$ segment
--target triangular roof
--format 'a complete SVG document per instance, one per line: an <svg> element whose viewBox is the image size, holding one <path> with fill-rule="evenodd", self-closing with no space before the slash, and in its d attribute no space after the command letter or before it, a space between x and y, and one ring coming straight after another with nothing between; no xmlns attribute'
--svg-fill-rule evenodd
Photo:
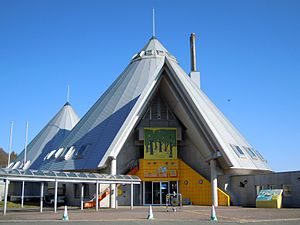
<svg viewBox="0 0 300 225"><path fill-rule="evenodd" d="M247 159L242 159L236 154L236 149L232 149L231 145L253 149L251 145L243 137L183 70L179 65L175 57L170 54L156 38L151 38L144 48L137 54L133 58L131 62L125 70L94 105L71 132L61 146L65 148L65 154L71 146L78 149L74 152L86 149L82 157L72 158L68 160L50 160L43 165L43 169L75 170L86 169L94 169L104 167L109 157L117 157L128 137L141 118L152 96L164 78L165 85L170 87L169 92L181 97L180 105L185 104L184 110L191 116L181 119L188 121L191 117L194 121L195 125L190 125L195 128L195 132L203 135L210 148L203 152L205 157L209 158L220 153L223 168L234 168L260 170L268 170L270 169L266 161L260 158L253 159L248 155ZM87 149L83 146L89 146Z"/></svg>
<svg viewBox="0 0 300 225"><path fill-rule="evenodd" d="M159 41L156 37L152 37L150 40L144 47L141 51L146 51L151 50L149 51L155 50L159 51L168 52L168 51Z"/></svg>
<svg viewBox="0 0 300 225"><path fill-rule="evenodd" d="M26 167L32 169L38 169L40 164L42 163L42 159L51 151L59 146L65 138L77 123L80 119L68 101L42 130L36 135L32 141L28 144L26 157L27 161L30 161ZM22 163L24 159L24 149L18 156L15 162L16 164L19 160Z"/></svg>

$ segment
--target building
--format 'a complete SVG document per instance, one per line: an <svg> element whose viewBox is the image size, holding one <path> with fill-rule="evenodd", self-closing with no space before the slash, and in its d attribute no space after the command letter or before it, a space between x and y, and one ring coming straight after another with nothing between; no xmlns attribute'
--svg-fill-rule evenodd
<svg viewBox="0 0 300 225"><path fill-rule="evenodd" d="M191 38L191 71L188 75L180 66L177 60L159 41L156 37L152 37L141 51L134 55L125 70L113 83L85 115L59 144L44 151L36 151L39 156L30 164L29 169L69 171L138 175L143 182L140 188L135 188L135 204L148 204L161 205L166 203L166 195L173 192L181 193L185 204L216 205L242 204L241 195L236 185L238 176L254 176L258 174L272 174L271 168L263 157L240 133L211 101L200 88L200 73L196 70L195 37L192 33ZM110 206L115 207L117 199L118 204L129 204L128 195L128 185L110 185L111 193ZM77 186L67 186L68 192L68 199L76 205ZM95 193L95 187L91 186L87 191L87 198Z"/></svg>
<svg viewBox="0 0 300 225"><path fill-rule="evenodd" d="M69 102L66 102L63 106L57 113L38 134L34 138L28 145L25 152L25 149L20 153L14 162L9 165L9 169L39 169L46 156L54 153L53 150L58 148L61 143L66 137L70 132L71 129L76 125L79 120L79 118ZM15 199L14 196L17 196L16 199L20 198L21 194L20 193L22 189L22 183L18 182L11 182L9 193L11 197L11 201ZM39 196L35 193L39 193L39 186L34 183L26 183L25 194L27 196ZM3 196L3 184L0 188L2 190L0 195Z"/></svg>
<svg viewBox="0 0 300 225"><path fill-rule="evenodd" d="M54 149L58 148L61 143L66 137L79 120L79 118L69 102L67 102L48 123L36 136L29 144L26 148L26 158L25 155L25 149L21 152L13 163L8 168L38 169L43 161L43 160L47 154L51 153Z"/></svg>

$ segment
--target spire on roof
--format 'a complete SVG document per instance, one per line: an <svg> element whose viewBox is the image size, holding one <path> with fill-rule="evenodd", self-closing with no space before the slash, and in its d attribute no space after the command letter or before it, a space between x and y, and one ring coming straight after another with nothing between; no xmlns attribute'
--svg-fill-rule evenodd
<svg viewBox="0 0 300 225"><path fill-rule="evenodd" d="M153 31L152 29L153 33L152 31L152 37L155 37L155 10L153 7L152 16L152 25Z"/></svg>
<svg viewBox="0 0 300 225"><path fill-rule="evenodd" d="M161 43L157 38L153 36L149 41L144 47L142 50L143 51L152 50L156 50L161 51L168 52L168 51Z"/></svg>
<svg viewBox="0 0 300 225"><path fill-rule="evenodd" d="M69 102L66 102L62 108L59 111L49 122L35 137L30 143L25 145L25 149L19 154L15 162L22 161L26 157L25 161L30 161L27 168L34 166L31 168L37 169L42 162L42 160L45 156L49 152L58 148L61 143L70 132L71 129L76 125L79 120L78 116L72 107ZM26 153L24 152L26 148Z"/></svg>
<svg viewBox="0 0 300 225"><path fill-rule="evenodd" d="M141 51L136 54L132 57L132 61L150 57L164 57L166 56L173 60L177 61L175 57L169 53L169 52L161 43L155 36L152 36L148 42L142 49Z"/></svg>
<svg viewBox="0 0 300 225"><path fill-rule="evenodd" d="M70 86L68 84L67 89L67 104L69 102L70 98Z"/></svg>

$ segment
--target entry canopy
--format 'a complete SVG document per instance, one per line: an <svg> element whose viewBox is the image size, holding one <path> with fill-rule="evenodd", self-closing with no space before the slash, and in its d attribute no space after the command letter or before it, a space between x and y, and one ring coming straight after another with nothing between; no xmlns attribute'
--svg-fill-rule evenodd
<svg viewBox="0 0 300 225"><path fill-rule="evenodd" d="M97 183L95 182L106 183L134 183L139 184L141 180L138 176L130 175L118 175L102 174L94 173L72 172L53 171L41 170L28 170L12 169L8 169L0 168L0 179L5 179L13 181L31 181L38 182L47 181L49 182L58 180L61 182L72 182L70 183L78 182Z"/></svg>

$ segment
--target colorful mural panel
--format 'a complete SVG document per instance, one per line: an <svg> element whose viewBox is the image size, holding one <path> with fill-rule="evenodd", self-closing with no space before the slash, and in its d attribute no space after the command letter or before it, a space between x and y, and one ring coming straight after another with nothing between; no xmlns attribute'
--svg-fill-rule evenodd
<svg viewBox="0 0 300 225"><path fill-rule="evenodd" d="M177 132L176 128L145 128L144 131L144 158L147 159L177 159Z"/></svg>

